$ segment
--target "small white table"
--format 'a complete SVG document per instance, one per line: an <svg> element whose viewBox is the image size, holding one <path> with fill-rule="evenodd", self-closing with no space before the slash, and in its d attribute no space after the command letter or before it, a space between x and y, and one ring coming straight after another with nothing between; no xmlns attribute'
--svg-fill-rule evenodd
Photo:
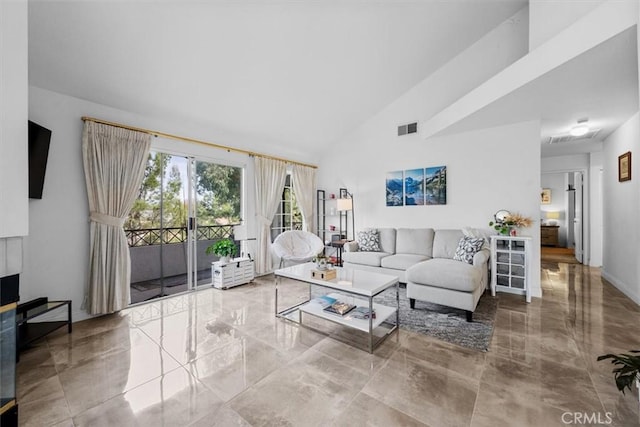
<svg viewBox="0 0 640 427"><path fill-rule="evenodd" d="M276 270L275 309L276 316L317 331L318 330L302 323L302 314L306 313L336 323L368 333L369 343L368 350L371 354L376 347L399 327L399 277L349 268L335 267L337 273L335 279L327 280L312 278L311 270L316 268L315 263L307 263ZM349 303L363 307L368 307L370 312L375 310L376 318L360 319L352 317L348 314L341 316L324 311L320 305L312 302L311 293L311 284L349 294ZM280 310L278 308L278 294L281 278L286 278L309 284L309 296L306 301ZM396 308L373 302L373 298L395 286L396 292ZM374 343L374 330L382 325L394 313L396 317L396 325L391 325L388 331ZM339 299L345 299L337 294L327 294ZM296 312L299 320L294 321Z"/></svg>

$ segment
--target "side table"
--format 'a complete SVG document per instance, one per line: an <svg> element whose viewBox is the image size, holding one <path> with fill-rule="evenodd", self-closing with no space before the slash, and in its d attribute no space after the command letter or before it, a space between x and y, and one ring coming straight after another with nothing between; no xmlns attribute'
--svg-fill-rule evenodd
<svg viewBox="0 0 640 427"><path fill-rule="evenodd" d="M16 312L16 327L17 335L16 360L18 360L20 350L27 347L34 341L41 338L62 327L67 326L68 333L72 332L72 300L50 301L45 296L25 303L18 304ZM28 323L29 321L64 306L67 306L67 320L57 321L41 321Z"/></svg>
<svg viewBox="0 0 640 427"><path fill-rule="evenodd" d="M339 239L341 240L332 241L327 245L334 248L336 248L336 252L337 266L342 266L342 256L344 245L349 242L350 242L350 240L344 239Z"/></svg>

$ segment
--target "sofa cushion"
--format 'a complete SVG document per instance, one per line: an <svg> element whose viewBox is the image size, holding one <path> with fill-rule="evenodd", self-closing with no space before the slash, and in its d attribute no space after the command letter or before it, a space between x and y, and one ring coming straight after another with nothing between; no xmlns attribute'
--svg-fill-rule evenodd
<svg viewBox="0 0 640 427"><path fill-rule="evenodd" d="M473 264L474 255L483 247L485 240L482 238L476 238L465 236L460 239L458 246L454 255L453 260L465 262L469 264Z"/></svg>
<svg viewBox="0 0 640 427"><path fill-rule="evenodd" d="M433 247L433 258L444 258L453 259L460 240L463 236L462 230L436 230L435 233Z"/></svg>
<svg viewBox="0 0 640 427"><path fill-rule="evenodd" d="M466 292L472 292L482 283L482 269L474 266L451 259L439 258L435 258L430 260L421 262L407 269L406 276L407 282L449 289Z"/></svg>
<svg viewBox="0 0 640 427"><path fill-rule="evenodd" d="M381 266L385 268L395 269L400 270L405 270L417 263L431 258L423 255L409 254L397 254L395 255L391 255L386 257L381 260Z"/></svg>
<svg viewBox="0 0 640 427"><path fill-rule="evenodd" d="M357 238L358 246L360 251L369 252L380 252L380 246L379 233L377 229L366 229L357 233Z"/></svg>
<svg viewBox="0 0 640 427"><path fill-rule="evenodd" d="M343 261L349 263L358 264L376 267L381 267L381 259L392 254L384 252L363 252L358 251L354 252L347 252L343 253Z"/></svg>
<svg viewBox="0 0 640 427"><path fill-rule="evenodd" d="M382 252L386 252L390 254L396 253L396 238L397 232L395 228L378 228L380 239L380 247Z"/></svg>
<svg viewBox="0 0 640 427"><path fill-rule="evenodd" d="M396 243L396 249L395 253L400 254L416 254L431 257L433 252L433 246L434 230L430 228L400 228L397 230Z"/></svg>

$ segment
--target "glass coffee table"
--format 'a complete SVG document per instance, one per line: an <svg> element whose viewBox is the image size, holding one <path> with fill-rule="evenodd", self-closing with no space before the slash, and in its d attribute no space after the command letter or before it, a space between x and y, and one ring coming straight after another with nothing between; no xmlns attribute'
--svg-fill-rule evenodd
<svg viewBox="0 0 640 427"><path fill-rule="evenodd" d="M312 277L312 272L317 266L313 263L307 263L276 270L275 309L276 316L299 324L327 335L327 333L303 323L303 315L307 314L367 333L368 349L370 353L398 328L399 322L399 282L398 277L384 274L348 268L335 267L336 277L329 280L325 280ZM356 317L355 310L341 315L326 311L312 294L312 285L328 290L323 295L354 306L361 307L375 313L375 317L361 318ZM308 284L309 290L301 302L296 302L283 309L279 309L279 300L284 296L279 294L285 290L282 279L289 279L294 281ZM389 306L388 301L384 304L378 302L374 302L374 298L387 291L391 292L395 286L395 307ZM388 321L395 313L395 324ZM382 335L374 334L381 329ZM352 341L347 343L353 345Z"/></svg>

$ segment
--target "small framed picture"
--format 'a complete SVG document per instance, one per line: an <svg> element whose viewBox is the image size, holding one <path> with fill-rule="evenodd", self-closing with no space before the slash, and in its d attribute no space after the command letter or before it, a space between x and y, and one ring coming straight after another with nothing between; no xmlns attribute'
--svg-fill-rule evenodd
<svg viewBox="0 0 640 427"><path fill-rule="evenodd" d="M618 157L618 178L619 182L627 181L631 180L631 153L630 151L623 154Z"/></svg>
<svg viewBox="0 0 640 427"><path fill-rule="evenodd" d="M551 202L551 189L549 188L543 188L541 192L541 204L550 204Z"/></svg>

